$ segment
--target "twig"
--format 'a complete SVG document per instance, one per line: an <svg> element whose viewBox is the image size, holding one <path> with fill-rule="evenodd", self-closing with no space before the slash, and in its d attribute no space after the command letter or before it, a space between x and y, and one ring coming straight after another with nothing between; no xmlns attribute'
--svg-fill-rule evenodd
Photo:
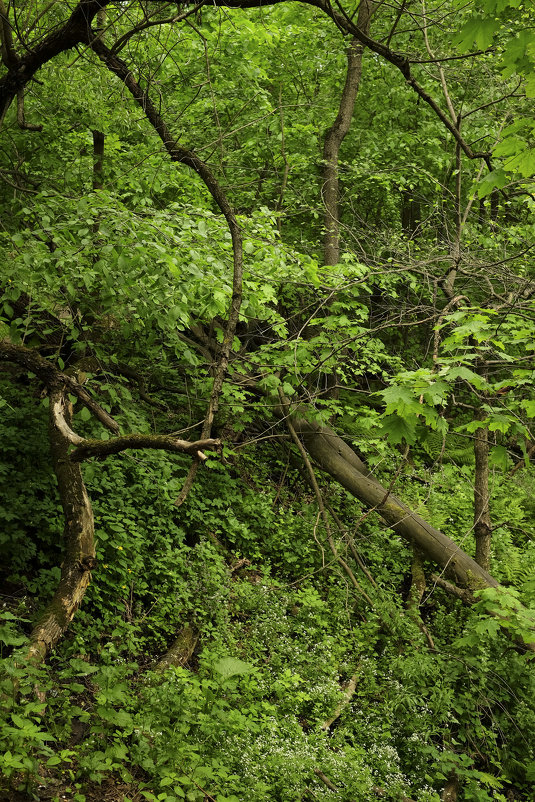
<svg viewBox="0 0 535 802"><path fill-rule="evenodd" d="M356 548L354 542L354 537L350 535L347 529L342 523L336 513L329 504L325 501L326 508L336 524L341 534L345 537L346 541L355 560L372 585L377 589L377 584L361 557ZM373 511L371 509L361 516L355 528L357 528L364 519Z"/></svg>
<svg viewBox="0 0 535 802"><path fill-rule="evenodd" d="M314 773L321 781L328 788L333 791L337 791L340 789L335 785L333 784L325 774L318 769L314 769Z"/></svg>

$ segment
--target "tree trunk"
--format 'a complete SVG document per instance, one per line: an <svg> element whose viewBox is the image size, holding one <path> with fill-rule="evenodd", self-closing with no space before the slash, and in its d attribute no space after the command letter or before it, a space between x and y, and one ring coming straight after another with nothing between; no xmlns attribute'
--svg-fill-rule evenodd
<svg viewBox="0 0 535 802"><path fill-rule="evenodd" d="M182 666L186 664L191 657L197 645L199 637L199 633L191 626L188 624L181 629L172 645L165 655L160 660L155 667L155 671L164 672L173 666Z"/></svg>
<svg viewBox="0 0 535 802"><path fill-rule="evenodd" d="M325 209L324 222L325 226L324 243L324 264L329 265L338 264L340 255L339 234L339 192L338 163L340 147L349 130L362 74L362 58L364 47L357 39L353 37L347 52L347 70L345 82L336 119L325 135L323 155L322 188L322 196ZM370 0L361 0L359 7L357 26L364 34L368 35L372 6Z"/></svg>
<svg viewBox="0 0 535 802"><path fill-rule="evenodd" d="M443 790L442 795L442 802L456 802L458 797L459 786L459 782L456 773L452 772Z"/></svg>
<svg viewBox="0 0 535 802"><path fill-rule="evenodd" d="M105 135L100 131L95 129L92 131L93 139L93 190L103 189L103 169L104 149Z"/></svg>
<svg viewBox="0 0 535 802"><path fill-rule="evenodd" d="M91 578L91 569L95 567L94 520L90 501L85 486L79 464L71 462L68 456L70 441L63 430L62 420L70 426L73 409L62 388L51 391L49 429L52 463L56 474L59 493L65 517L64 538L65 549L60 581L54 596L31 633L28 658L40 662L58 642L70 623L82 600Z"/></svg>
<svg viewBox="0 0 535 802"><path fill-rule="evenodd" d="M474 506L474 530L476 542L476 562L486 571L490 571L490 558L492 529L489 506L490 497L489 490L489 449L488 438L489 434L488 427L476 430L474 443L475 465Z"/></svg>
<svg viewBox="0 0 535 802"><path fill-rule="evenodd" d="M428 523L380 484L369 472L365 465L348 445L329 428L295 416L292 420L295 429L301 436L309 453L322 469L328 473L352 494L367 506L372 508L402 537L422 550L426 558L442 566L451 577L460 584L473 590L489 587L498 587L498 582L451 539Z"/></svg>

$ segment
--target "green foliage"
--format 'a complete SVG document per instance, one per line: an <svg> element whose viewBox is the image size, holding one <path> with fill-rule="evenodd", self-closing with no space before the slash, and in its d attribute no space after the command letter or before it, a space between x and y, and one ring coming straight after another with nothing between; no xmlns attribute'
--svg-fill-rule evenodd
<svg viewBox="0 0 535 802"><path fill-rule="evenodd" d="M415 30L413 9L378 4L370 32L376 41L410 58L412 74L437 104L445 80L460 131L472 148L494 154L490 173L468 158L394 65L366 50L357 104L338 162L341 238L340 263L323 266L323 136L335 119L345 78L346 44L320 10L290 3L224 12L206 6L193 17L165 3L108 4L104 43L122 42L118 52L155 102L179 142L205 159L236 210L243 235L244 287L240 316L213 429L224 445L202 465L184 505L175 506L189 468L190 457L140 450L82 464L95 516L97 568L74 622L44 667L26 664L27 638L60 579L63 519L47 442L48 399L40 380L10 364L0 376L0 699L0 795L58 789L78 802L103 796L108 783L124 789L124 799L253 801L328 800L437 802L453 772L459 781L459 800L530 800L535 776L534 676L524 646L533 642L534 573L532 468L533 372L533 118L534 70L533 13L515 0L426 9ZM202 427L232 291L233 252L226 221L198 174L167 156L123 86L85 46L45 63L26 93L25 118L43 122L41 133L21 128L13 106L3 119L0 177L2 274L0 278L0 341L25 345L84 381L88 391L127 431L172 432L194 439ZM427 586L415 609L411 546L324 476L317 474L332 529L327 530L285 427L276 415L280 389L300 415L339 431L392 490L473 556L475 435L489 430L493 576L503 585L480 592L474 608L464 610L429 578L438 566L424 564ZM37 4L7 4L16 48L25 52L60 27L67 4ZM156 665L185 626L199 637L193 652L163 673ZM73 430L93 438L110 437L73 396ZM93 133L104 133L103 187L95 189ZM164 26L151 24L174 12L189 19ZM459 60L474 47L494 52ZM367 594L359 592L344 563Z"/></svg>

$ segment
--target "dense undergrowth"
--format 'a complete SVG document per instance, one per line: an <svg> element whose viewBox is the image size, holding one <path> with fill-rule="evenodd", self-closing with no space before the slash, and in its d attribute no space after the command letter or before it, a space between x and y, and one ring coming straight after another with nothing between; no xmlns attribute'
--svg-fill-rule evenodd
<svg viewBox="0 0 535 802"><path fill-rule="evenodd" d="M173 504L187 468L187 460L144 452L83 467L95 511L98 566L85 600L69 632L46 666L34 667L16 661L29 626L53 592L59 573L61 516L44 446L47 411L33 399L15 409L12 388L5 384L2 479L2 696L8 712L0 730L4 799L17 788L37 798L90 799L112 779L124 799L173 800L358 800L411 798L431 802L454 771L462 780L465 800L529 799L535 777L533 675L528 659L501 636L483 611L464 610L429 582L420 609L434 648L426 641L408 604L410 549L377 519L366 518L354 532L355 544L377 585L358 575L374 607L355 591L328 548L311 491L280 448L259 465L253 448L208 461L183 508ZM531 591L524 525L531 506L525 473L508 485L507 524L496 533L497 574L508 584ZM419 479L429 518L442 526L446 515L461 541L469 523L470 499L463 508L463 488L446 464L431 471L416 454L409 471ZM195 634L196 645L184 665L158 672L157 661L186 626ZM326 499L350 527L361 519L361 509L340 490L325 483ZM12 497L12 470L20 477L17 504ZM459 499L452 521L450 493ZM353 693L341 706L348 683Z"/></svg>

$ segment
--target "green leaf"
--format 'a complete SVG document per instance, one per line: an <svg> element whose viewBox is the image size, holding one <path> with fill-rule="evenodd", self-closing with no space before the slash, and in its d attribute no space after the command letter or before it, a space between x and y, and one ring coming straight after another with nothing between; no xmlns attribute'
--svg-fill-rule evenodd
<svg viewBox="0 0 535 802"><path fill-rule="evenodd" d="M474 42L478 49L484 50L492 44L495 33L499 27L500 23L493 18L473 17L464 24L459 33L454 39L454 43L461 51L466 52L472 49Z"/></svg>
<svg viewBox="0 0 535 802"><path fill-rule="evenodd" d="M535 417L535 400L526 399L521 402L520 406L524 409L529 417Z"/></svg>
<svg viewBox="0 0 535 802"><path fill-rule="evenodd" d="M27 639L25 636L19 635L16 634L8 623L4 625L0 626L0 642L7 646L19 646L25 643Z"/></svg>
<svg viewBox="0 0 535 802"><path fill-rule="evenodd" d="M508 182L507 176L502 168L498 168L489 173L481 180L477 186L477 194L480 199L488 195L495 189L502 189ZM495 148L494 154L498 155Z"/></svg>
<svg viewBox="0 0 535 802"><path fill-rule="evenodd" d="M92 416L90 411L87 407L83 406L80 411L79 415L82 421L86 421L90 420Z"/></svg>
<svg viewBox="0 0 535 802"><path fill-rule="evenodd" d="M250 673L254 670L254 666L239 659L232 657L226 657L218 660L214 665L214 670L219 674L222 679L227 679L236 675L244 675Z"/></svg>
<svg viewBox="0 0 535 802"><path fill-rule="evenodd" d="M283 391L285 395L290 396L296 393L295 392L295 391L291 384L287 383L289 382L284 382L282 386Z"/></svg>
<svg viewBox="0 0 535 802"><path fill-rule="evenodd" d="M502 433L507 433L513 424L513 420L507 416L496 413L489 416L488 428L490 432L498 431Z"/></svg>
<svg viewBox="0 0 535 802"><path fill-rule="evenodd" d="M393 385L380 392L386 404L385 414L389 414L395 412L402 416L406 416L417 415L421 410L421 405L411 389L398 385Z"/></svg>
<svg viewBox="0 0 535 802"><path fill-rule="evenodd" d="M91 664L79 658L72 658L68 661L71 667L75 673L76 676L86 676L98 672L99 670L98 666L91 665Z"/></svg>
<svg viewBox="0 0 535 802"><path fill-rule="evenodd" d="M389 415L382 419L381 424L380 435L386 435L392 444L398 444L404 441L409 444L416 442L416 418L413 423L397 415Z"/></svg>
<svg viewBox="0 0 535 802"><path fill-rule="evenodd" d="M457 379L462 379L470 383L478 389L482 389L486 384L485 379L465 366L450 367L446 373L448 381L454 381Z"/></svg>
<svg viewBox="0 0 535 802"><path fill-rule="evenodd" d="M496 467L504 471L508 469L511 461L508 454L507 450L504 446L498 445L493 447L490 453L489 458L489 463L492 467Z"/></svg>

